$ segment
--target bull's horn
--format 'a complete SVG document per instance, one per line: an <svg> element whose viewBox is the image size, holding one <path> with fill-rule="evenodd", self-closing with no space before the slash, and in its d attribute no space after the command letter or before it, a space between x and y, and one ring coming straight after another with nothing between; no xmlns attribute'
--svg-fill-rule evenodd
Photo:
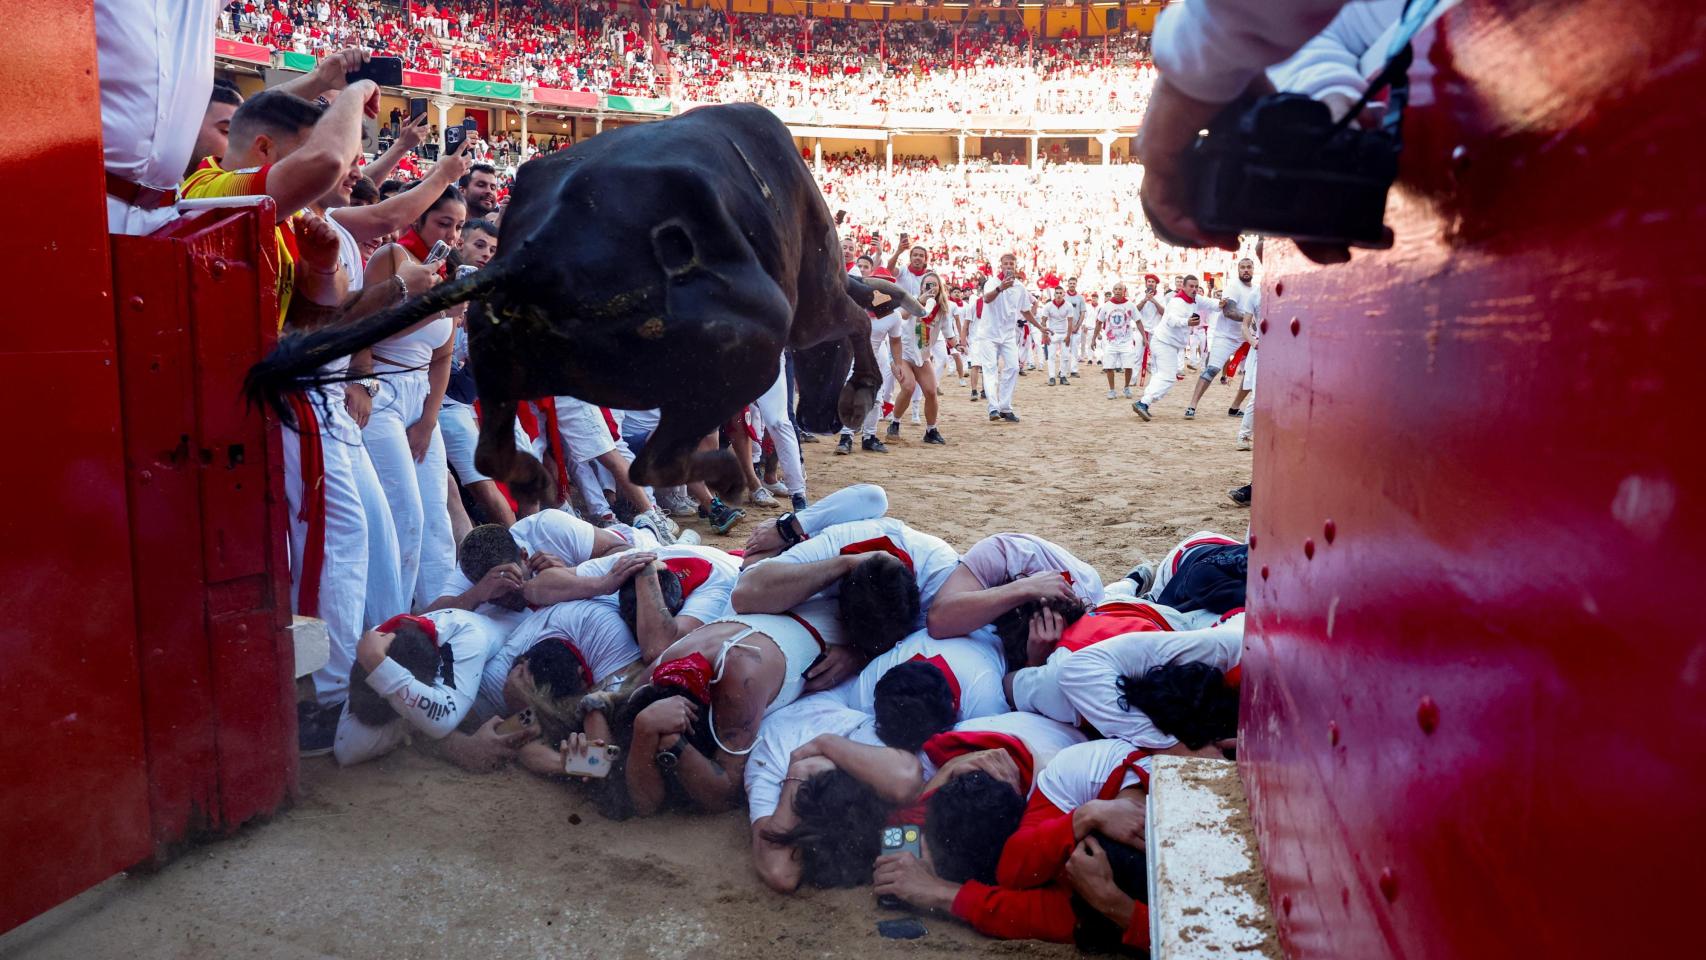
<svg viewBox="0 0 1706 960"><path fill-rule="evenodd" d="M920 317L924 315L924 308L905 289L890 281L867 277L862 281L873 289L873 307L883 305L891 299L898 302L900 308L913 317Z"/></svg>

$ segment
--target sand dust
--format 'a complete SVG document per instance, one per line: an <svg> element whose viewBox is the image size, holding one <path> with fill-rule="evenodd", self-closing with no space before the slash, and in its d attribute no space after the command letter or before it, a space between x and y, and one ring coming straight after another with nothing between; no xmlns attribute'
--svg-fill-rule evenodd
<svg viewBox="0 0 1706 960"><path fill-rule="evenodd" d="M671 816L612 825L572 789L513 770L489 776L467 774L408 749L361 767L339 771L329 758L302 762L302 794L294 807L225 841L199 846L157 874L125 876L1 939L0 957L171 960L316 957L503 958L539 957L776 958L969 955L1072 956L1071 947L985 940L946 917L925 917L928 935L917 941L884 941L873 928L883 917L868 889L774 896L763 889L748 866L745 815ZM858 481L880 482L889 492L892 514L966 549L984 534L1029 531L1066 545L1111 581L1200 528L1243 536L1249 513L1230 504L1224 491L1248 480L1249 455L1233 448L1238 422L1226 414L1233 390L1216 384L1193 422L1180 417L1193 380L1181 382L1145 425L1123 400L1107 400L1099 368L1088 367L1070 387L1048 388L1039 372L1021 378L1016 405L1021 424L991 424L950 375L942 405L947 448L925 446L912 423L889 455L832 456L832 437L804 447L813 493ZM745 527L708 542L738 547Z"/></svg>

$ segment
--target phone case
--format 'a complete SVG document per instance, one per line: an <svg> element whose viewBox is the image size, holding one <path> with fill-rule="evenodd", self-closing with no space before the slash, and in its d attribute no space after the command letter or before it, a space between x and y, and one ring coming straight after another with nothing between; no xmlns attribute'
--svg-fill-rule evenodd
<svg viewBox="0 0 1706 960"><path fill-rule="evenodd" d="M596 778L604 778L608 776L614 761L620 752L620 747L613 745L607 745L602 748L590 749L585 757L570 755L565 762L565 773L572 775Z"/></svg>

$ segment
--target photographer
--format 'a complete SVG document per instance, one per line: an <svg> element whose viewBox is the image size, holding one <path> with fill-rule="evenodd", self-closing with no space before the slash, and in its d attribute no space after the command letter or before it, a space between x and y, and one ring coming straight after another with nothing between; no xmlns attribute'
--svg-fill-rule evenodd
<svg viewBox="0 0 1706 960"><path fill-rule="evenodd" d="M1191 184L1186 157L1199 132L1248 90L1271 89L1262 72L1295 52L1330 23L1346 0L1298 0L1283 4L1260 0L1186 0L1162 10L1153 38L1155 63L1161 74L1153 89L1136 152L1145 169L1141 198L1158 235L1178 245L1217 247L1236 252L1239 240L1235 235L1211 234L1196 223L1191 214ZM1309 244L1300 248L1319 263L1345 262L1350 257L1347 246Z"/></svg>

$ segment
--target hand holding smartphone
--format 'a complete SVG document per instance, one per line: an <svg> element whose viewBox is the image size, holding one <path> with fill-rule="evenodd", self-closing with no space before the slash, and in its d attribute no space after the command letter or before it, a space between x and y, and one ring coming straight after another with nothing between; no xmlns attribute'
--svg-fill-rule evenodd
<svg viewBox="0 0 1706 960"><path fill-rule="evenodd" d="M370 58L360 68L345 75L346 85L362 80L371 80L380 86L400 86L402 81L402 60L398 57L375 56Z"/></svg>

